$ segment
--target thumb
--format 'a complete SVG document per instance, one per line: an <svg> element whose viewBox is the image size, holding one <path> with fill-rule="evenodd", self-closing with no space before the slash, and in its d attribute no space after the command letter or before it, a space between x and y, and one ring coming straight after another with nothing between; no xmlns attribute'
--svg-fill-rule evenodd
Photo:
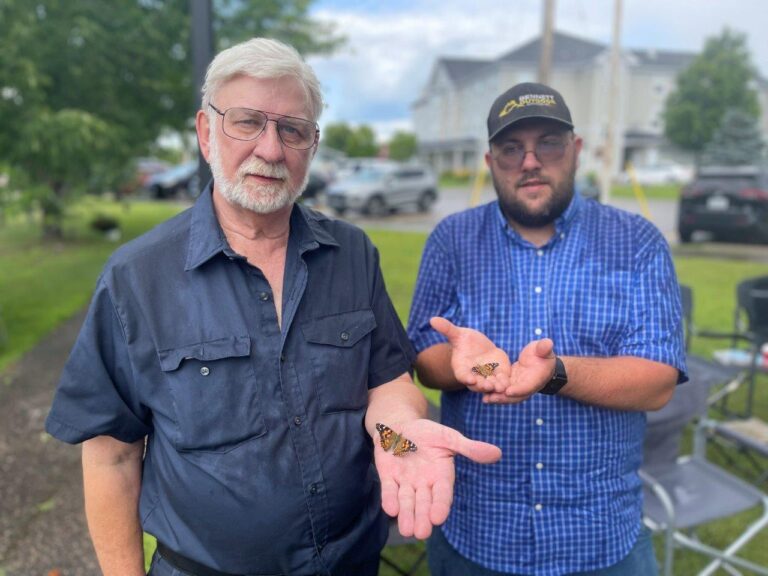
<svg viewBox="0 0 768 576"><path fill-rule="evenodd" d="M432 317L430 320L430 326L447 338L452 344L459 335L459 329L453 323L446 319L441 317Z"/></svg>
<svg viewBox="0 0 768 576"><path fill-rule="evenodd" d="M452 451L478 463L485 464L493 463L499 460L502 456L502 452L500 448L492 444L486 442L469 439L458 432L454 430L455 434L452 437Z"/></svg>
<svg viewBox="0 0 768 576"><path fill-rule="evenodd" d="M546 359L552 357L553 353L554 343L551 339L547 338L537 341L534 351L535 355L542 359Z"/></svg>

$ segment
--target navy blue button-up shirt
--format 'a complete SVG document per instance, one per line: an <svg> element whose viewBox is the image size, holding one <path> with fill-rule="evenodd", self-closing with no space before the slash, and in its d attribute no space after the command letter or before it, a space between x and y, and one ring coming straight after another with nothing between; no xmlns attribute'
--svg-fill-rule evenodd
<svg viewBox="0 0 768 576"><path fill-rule="evenodd" d="M679 288L667 243L657 229L646 219L575 196L565 213L555 221L556 234L540 249L527 241L506 223L497 201L447 218L438 225L425 245L408 328L417 352L446 340L428 324L431 316L442 315L457 324L482 331L514 361L522 348L533 339L552 338L558 355L593 357L631 356L661 362L678 369L680 382L686 378ZM645 413L589 406L563 396L536 395L515 405L482 405L480 394L464 391L442 393L442 422L470 437L499 445L504 459L492 466L479 465L464 458L456 458L456 486L452 511L442 530L449 542L464 556L494 571L545 576L593 571L617 563L634 546L641 524L641 484L638 476L645 425Z"/></svg>
<svg viewBox="0 0 768 576"><path fill-rule="evenodd" d="M376 557L386 538L386 519L381 512L378 481L372 462L372 444L363 427L368 390L408 371L414 355L385 289L376 249L359 229L295 205L292 215L283 291L282 331L278 323L271 289L263 274L231 250L215 218L209 186L193 207L118 250L109 261L98 282L87 318L62 376L47 423L47 431L64 442L77 443L102 434L130 443L148 436L140 501L142 528L182 555L224 572L255 574L321 574Z"/></svg>

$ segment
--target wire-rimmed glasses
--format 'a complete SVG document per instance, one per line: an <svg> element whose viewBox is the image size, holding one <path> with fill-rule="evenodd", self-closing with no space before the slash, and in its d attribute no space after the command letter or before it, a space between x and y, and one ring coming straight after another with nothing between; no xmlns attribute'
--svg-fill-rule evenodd
<svg viewBox="0 0 768 576"><path fill-rule="evenodd" d="M309 149L316 143L319 136L319 129L316 123L302 118L270 113L274 118L270 118L266 112L249 108L235 107L222 111L209 103L210 108L223 117L222 127L224 134L234 139L245 141L256 140L264 131L268 122L275 122L279 138L284 145L294 149L301 150Z"/></svg>

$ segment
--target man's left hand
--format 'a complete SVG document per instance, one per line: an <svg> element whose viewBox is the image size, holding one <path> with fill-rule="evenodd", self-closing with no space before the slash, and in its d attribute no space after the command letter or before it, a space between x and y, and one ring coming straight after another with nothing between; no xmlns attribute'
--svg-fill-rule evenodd
<svg viewBox="0 0 768 576"><path fill-rule="evenodd" d="M424 539L430 536L433 526L443 524L447 518L452 503L455 474L454 455L459 454L479 463L488 464L498 461L501 457L501 450L492 444L470 440L457 431L427 419L418 419L403 424L383 422L416 445L417 450L398 456L393 455L392 450L385 452L379 443L378 436L375 440L375 463L381 480L382 492L382 507L387 514L398 518L398 527L403 536Z"/></svg>

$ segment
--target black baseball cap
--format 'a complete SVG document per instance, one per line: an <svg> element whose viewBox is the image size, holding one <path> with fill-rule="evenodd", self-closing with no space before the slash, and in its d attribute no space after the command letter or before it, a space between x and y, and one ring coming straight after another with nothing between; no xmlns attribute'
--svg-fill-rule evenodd
<svg viewBox="0 0 768 576"><path fill-rule="evenodd" d="M537 118L553 120L563 124L572 129L573 125L570 112L561 94L549 86L537 83L521 83L514 86L499 96L494 102L490 110L487 122L489 141L493 140L501 131L521 120L532 118Z"/></svg>

